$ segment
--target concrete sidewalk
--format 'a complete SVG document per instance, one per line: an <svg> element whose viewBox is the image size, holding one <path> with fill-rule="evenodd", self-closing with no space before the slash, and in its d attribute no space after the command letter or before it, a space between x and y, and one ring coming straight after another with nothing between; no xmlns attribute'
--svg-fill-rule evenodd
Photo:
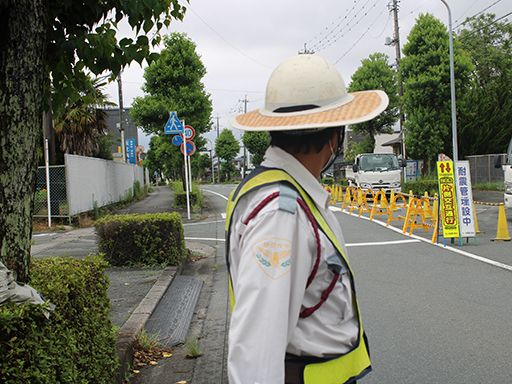
<svg viewBox="0 0 512 384"><path fill-rule="evenodd" d="M226 268L224 257L224 242L211 240L216 238L223 239L224 235L221 213L225 211L225 201L214 196L205 195L206 206L201 214L196 214L191 222L184 218L185 235L194 239L200 237L207 241L186 240L186 246L195 255L194 260L179 268L138 268L116 267L108 268L106 272L111 280L108 292L111 302L111 319L120 329L116 347L121 364L116 383L122 383L131 376L130 383L174 383L182 380L199 384L206 383L226 383L226 357L227 351L226 332L228 312ZM159 312L158 305L164 306L166 311L179 317L187 317L186 325L180 324L187 331L187 339L196 338L204 355L198 359L187 359L187 344L174 346L172 358L159 361L157 366L141 369L139 374L132 374L130 367L136 335L154 321L150 316ZM80 258L97 251L95 228L84 228L62 233L41 233L33 235L32 255L38 258L60 256L68 256ZM116 212L121 213L151 213L172 211L172 193L169 187L157 187L149 196ZM175 310L173 304L169 304L169 296L176 293L173 282L178 275L183 275L178 280L185 278L200 280L202 287L196 298L197 304L191 304L185 315L178 306ZM163 331L173 326L167 317L156 323ZM183 297L181 303L186 302L190 297Z"/></svg>
<svg viewBox="0 0 512 384"><path fill-rule="evenodd" d="M111 317L113 324L120 328L118 341L116 346L122 365L117 382L122 382L132 358L132 349L137 333L144 328L145 323L172 282L174 278L180 271L178 267L160 268L109 267L106 271L110 281L108 295L111 301ZM90 227L61 232L33 233L31 255L37 258L54 257L58 256L82 258L88 255L97 253L97 238L94 228ZM155 213L172 211L173 198L171 189L167 186L157 187L145 198L119 210L115 213ZM193 244L187 243L188 248L199 248Z"/></svg>

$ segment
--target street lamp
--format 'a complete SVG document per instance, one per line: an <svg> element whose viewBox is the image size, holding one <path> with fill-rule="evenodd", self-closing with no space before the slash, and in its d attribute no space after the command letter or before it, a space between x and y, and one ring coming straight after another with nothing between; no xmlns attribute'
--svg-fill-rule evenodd
<svg viewBox="0 0 512 384"><path fill-rule="evenodd" d="M452 136L453 158L453 162L458 161L457 131L456 118L456 100L455 91L454 68L454 56L453 47L452 26L451 11L449 6L446 0L441 0L446 7L448 11L449 27L449 40L450 62L450 75L451 97L451 104L452 126Z"/></svg>

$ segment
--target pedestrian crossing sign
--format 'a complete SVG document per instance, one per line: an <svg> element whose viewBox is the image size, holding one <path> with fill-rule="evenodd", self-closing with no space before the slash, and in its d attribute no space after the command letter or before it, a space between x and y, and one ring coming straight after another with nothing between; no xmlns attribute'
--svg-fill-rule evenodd
<svg viewBox="0 0 512 384"><path fill-rule="evenodd" d="M179 119L176 112L172 111L174 112L170 112L170 115L168 120L164 127L164 133L167 134L180 134L183 132L184 128L182 123Z"/></svg>

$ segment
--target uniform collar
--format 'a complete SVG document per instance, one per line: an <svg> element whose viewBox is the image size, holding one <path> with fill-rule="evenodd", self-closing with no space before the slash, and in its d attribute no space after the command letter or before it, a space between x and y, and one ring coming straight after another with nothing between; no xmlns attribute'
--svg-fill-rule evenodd
<svg viewBox="0 0 512 384"><path fill-rule="evenodd" d="M265 153L264 160L261 165L265 167L282 169L297 181L318 207L322 207L324 209L328 209L329 193L323 189L319 182L295 157L278 147L274 147L270 146Z"/></svg>

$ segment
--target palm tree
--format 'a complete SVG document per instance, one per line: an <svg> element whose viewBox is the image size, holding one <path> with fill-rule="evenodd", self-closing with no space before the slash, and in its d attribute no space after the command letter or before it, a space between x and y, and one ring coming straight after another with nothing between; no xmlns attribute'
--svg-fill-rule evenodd
<svg viewBox="0 0 512 384"><path fill-rule="evenodd" d="M81 97L77 100L64 108L55 117L55 131L59 140L62 153L81 155L84 156L95 156L98 152L101 139L105 137L107 133L106 118L105 112L98 107L116 104L109 101L101 88L105 85L103 79L87 77L80 92Z"/></svg>

